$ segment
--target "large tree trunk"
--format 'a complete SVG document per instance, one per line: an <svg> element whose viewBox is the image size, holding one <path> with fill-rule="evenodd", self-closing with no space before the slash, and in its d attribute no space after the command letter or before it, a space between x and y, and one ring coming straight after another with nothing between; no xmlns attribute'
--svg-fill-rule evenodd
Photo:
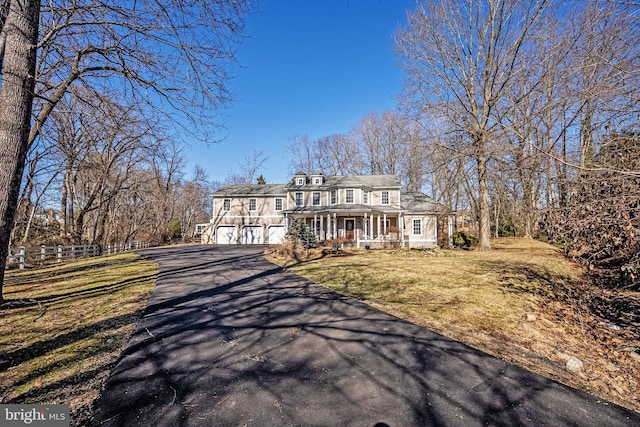
<svg viewBox="0 0 640 427"><path fill-rule="evenodd" d="M478 171L479 197L478 201L479 217L479 250L489 251L491 250L490 233L490 220L489 195L487 181L487 161L483 151L480 147L479 150L476 154L476 159Z"/></svg>
<svg viewBox="0 0 640 427"><path fill-rule="evenodd" d="M2 60L2 85L0 89L0 301L4 300L2 289L11 231L14 223L21 180L27 153L35 78L36 50L40 5L40 0L10 0L9 11L0 32L0 38L5 38L4 53Z"/></svg>

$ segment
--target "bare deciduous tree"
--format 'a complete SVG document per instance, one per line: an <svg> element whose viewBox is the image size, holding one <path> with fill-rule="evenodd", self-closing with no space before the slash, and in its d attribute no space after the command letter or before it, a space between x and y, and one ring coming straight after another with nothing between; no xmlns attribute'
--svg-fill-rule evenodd
<svg viewBox="0 0 640 427"><path fill-rule="evenodd" d="M107 4L100 0L57 1L23 0L3 0L0 4L0 56L2 63L2 87L0 91L0 220L0 283L3 279L10 232L13 224L21 178L29 146L35 142L53 111L74 85L83 86L90 95L83 99L89 104L94 100L117 93L128 104L161 115L184 130L208 139L219 123L218 112L232 98L226 84L229 77L227 66L234 60L233 44L241 37L245 14L253 9L253 1L218 0L206 2L195 2L143 0ZM35 116L32 127L30 121L32 110ZM37 103L33 104L34 84Z"/></svg>
<svg viewBox="0 0 640 427"><path fill-rule="evenodd" d="M0 303L3 299L2 287L10 237L14 222L21 180L27 153L35 78L36 50L40 4L39 0L5 0L0 3L2 11L0 21L0 71L2 78L2 85L0 89Z"/></svg>
<svg viewBox="0 0 640 427"><path fill-rule="evenodd" d="M458 0L448 2L426 1L409 14L407 26L398 32L396 39L397 50L403 61L407 74L410 92L420 111L435 110L438 116L446 119L468 135L472 148L471 154L476 163L478 188L479 246L483 249L490 249L490 220L488 180L488 163L493 143L502 124L499 106L517 82L521 64L518 59L524 46L530 41L533 27L544 11L548 0L486 0L475 2Z"/></svg>
<svg viewBox="0 0 640 427"><path fill-rule="evenodd" d="M252 184L256 182L259 172L270 158L261 151L255 149L252 154L244 157L239 167L239 171L233 170L230 171L225 181L228 184Z"/></svg>

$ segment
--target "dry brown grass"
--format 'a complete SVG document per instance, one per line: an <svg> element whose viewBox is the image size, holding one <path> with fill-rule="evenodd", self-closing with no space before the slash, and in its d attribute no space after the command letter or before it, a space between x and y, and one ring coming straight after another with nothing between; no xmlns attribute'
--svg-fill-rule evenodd
<svg viewBox="0 0 640 427"><path fill-rule="evenodd" d="M156 263L145 260L131 253L93 258L72 263L35 270L7 272L5 283L5 297L9 301L0 307L0 403L62 403L70 405L72 425L86 424L91 413L91 404L100 392L121 351L131 335L153 288L158 268Z"/></svg>
<svg viewBox="0 0 640 427"><path fill-rule="evenodd" d="M619 330L608 329L602 322L615 323L617 319L597 317L589 306L589 292L601 292L583 282L581 268L564 258L553 246L532 240L518 239L498 239L493 242L494 250L490 252L470 251L425 251L411 250L376 251L355 250L342 257L323 257L321 251L316 251L306 260L270 259L316 282L363 301L373 306L546 376L636 410L640 411L640 364L626 353L615 350L623 346L640 346L639 325L631 324ZM564 355L575 356L585 364L579 373L570 373L565 368ZM640 299L637 293L627 292L623 298Z"/></svg>

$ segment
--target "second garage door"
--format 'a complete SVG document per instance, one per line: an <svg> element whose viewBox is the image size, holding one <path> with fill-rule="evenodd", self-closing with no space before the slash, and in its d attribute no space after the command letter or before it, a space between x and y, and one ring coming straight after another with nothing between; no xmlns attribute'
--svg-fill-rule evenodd
<svg viewBox="0 0 640 427"><path fill-rule="evenodd" d="M263 230L261 226L244 226L242 234L242 244L263 244Z"/></svg>

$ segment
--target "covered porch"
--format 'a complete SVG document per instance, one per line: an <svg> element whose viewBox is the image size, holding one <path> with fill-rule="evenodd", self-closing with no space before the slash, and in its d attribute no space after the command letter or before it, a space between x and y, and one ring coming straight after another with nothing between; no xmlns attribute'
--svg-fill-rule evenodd
<svg viewBox="0 0 640 427"><path fill-rule="evenodd" d="M403 236L403 222L400 210L391 208L384 211L373 209L369 207L362 207L358 209L305 209L296 209L285 212L285 226L288 230L291 221L295 219L301 220L315 233L317 240L321 242L342 239L359 247L368 245L373 246L378 246L383 243L391 241L401 243Z"/></svg>

